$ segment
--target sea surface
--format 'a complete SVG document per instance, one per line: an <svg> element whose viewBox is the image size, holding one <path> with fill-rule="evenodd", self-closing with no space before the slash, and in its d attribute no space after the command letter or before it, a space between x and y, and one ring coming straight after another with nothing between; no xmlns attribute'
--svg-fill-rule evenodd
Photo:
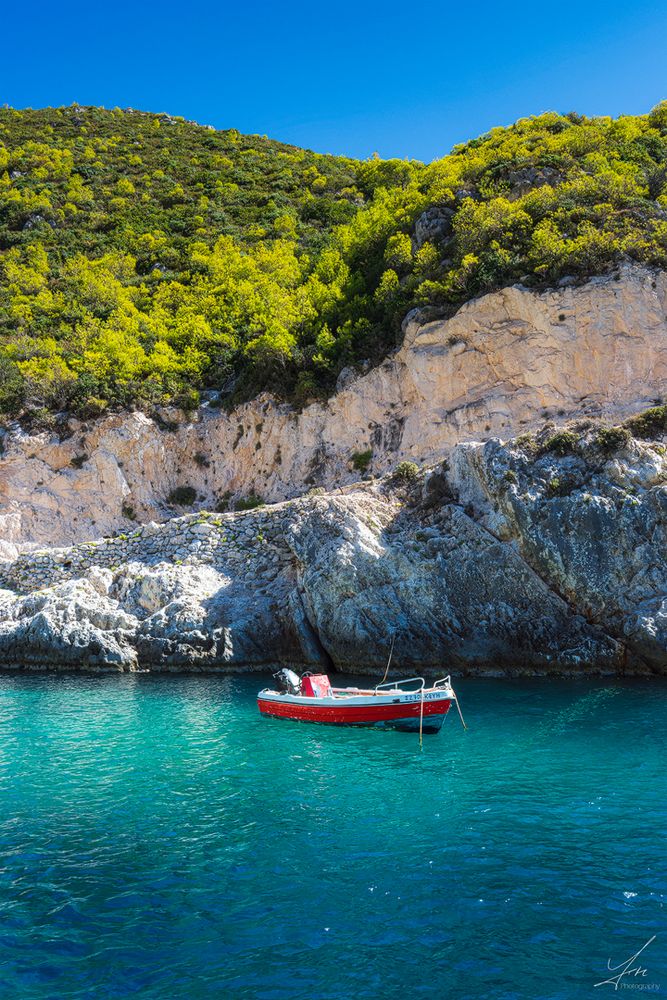
<svg viewBox="0 0 667 1000"><path fill-rule="evenodd" d="M453 711L438 736L425 736L421 752L416 734L320 727L258 717L254 695L267 677L2 675L0 679L0 996L19 1000L75 998L330 1000L401 998L573 998L667 994L665 710L667 685L648 681L612 682L463 680L456 684L469 730L465 733ZM649 942L631 968L641 972L598 986Z"/></svg>

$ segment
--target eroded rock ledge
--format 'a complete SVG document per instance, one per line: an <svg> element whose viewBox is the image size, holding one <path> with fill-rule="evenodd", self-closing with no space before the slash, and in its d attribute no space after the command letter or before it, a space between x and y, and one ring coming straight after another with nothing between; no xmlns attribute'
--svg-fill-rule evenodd
<svg viewBox="0 0 667 1000"><path fill-rule="evenodd" d="M403 346L383 364L360 378L350 371L329 402L312 404L299 413L265 395L229 414L203 406L194 419L173 413L160 423L143 414L115 415L89 425L70 420L65 440L54 434L25 435L17 427L4 436L4 455L0 460L0 556L12 556L30 544L65 544L133 528L128 514L143 522L175 515L166 500L174 487L189 486L197 497L195 507L214 509L223 496L255 493L272 502L303 494L311 486L336 487L359 478L351 457L369 453L369 474L384 475L402 458L425 464L439 462L460 442L506 437L538 426L546 418L591 415L617 419L667 394L667 273L627 264L612 276L539 294L517 285L467 303L450 319L420 325L417 316L407 318Z"/></svg>
<svg viewBox="0 0 667 1000"><path fill-rule="evenodd" d="M458 445L450 460L405 485L389 479L235 514L200 513L141 527L117 538L23 554L0 572L0 665L6 668L113 670L204 670L255 669L278 663L352 671L382 671L391 633L396 635L396 668L424 672L667 673L667 462L663 445L631 440L611 457L595 444L595 428L581 433L571 455L560 456L524 441Z"/></svg>

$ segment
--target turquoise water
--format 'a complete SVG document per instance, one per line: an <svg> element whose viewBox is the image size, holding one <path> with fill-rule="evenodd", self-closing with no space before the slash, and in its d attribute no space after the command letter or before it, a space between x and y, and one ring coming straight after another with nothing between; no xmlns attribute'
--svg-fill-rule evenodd
<svg viewBox="0 0 667 1000"><path fill-rule="evenodd" d="M623 683L462 681L457 685L470 732L451 714L439 735L426 737L420 754L417 737L400 733L326 728L259 718L253 698L263 678L1 676L0 681L0 993L3 998L262 998L266 1000L377 998L571 998L612 996L606 962L621 963L657 934L641 956L648 975L630 982L667 988L665 897L665 686L648 682Z"/></svg>

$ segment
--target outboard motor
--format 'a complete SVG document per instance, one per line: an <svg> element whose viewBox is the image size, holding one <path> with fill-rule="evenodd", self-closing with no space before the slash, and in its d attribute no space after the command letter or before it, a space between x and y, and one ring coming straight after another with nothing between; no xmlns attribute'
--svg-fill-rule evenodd
<svg viewBox="0 0 667 1000"><path fill-rule="evenodd" d="M301 690L301 681L298 675L292 670L288 668L283 668L272 675L277 680L279 687L282 692L294 695L299 695Z"/></svg>

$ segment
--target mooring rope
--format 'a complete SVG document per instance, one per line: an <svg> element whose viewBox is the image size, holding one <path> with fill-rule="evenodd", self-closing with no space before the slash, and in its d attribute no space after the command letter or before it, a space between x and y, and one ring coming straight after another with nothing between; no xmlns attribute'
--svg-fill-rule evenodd
<svg viewBox="0 0 667 1000"><path fill-rule="evenodd" d="M458 713L464 729L466 732L468 728L464 720L458 701L457 695L453 692L454 696L454 700L457 708Z"/></svg>
<svg viewBox="0 0 667 1000"><path fill-rule="evenodd" d="M390 652L386 668L385 673L382 680L380 684L384 683L387 677L389 669L393 654L395 639L395 633L392 637Z"/></svg>
<svg viewBox="0 0 667 1000"><path fill-rule="evenodd" d="M419 738L420 752L423 748L423 722L424 700L424 687L421 691L420 714ZM466 732L468 729L461 711L457 696L452 689L452 695L463 727Z"/></svg>

